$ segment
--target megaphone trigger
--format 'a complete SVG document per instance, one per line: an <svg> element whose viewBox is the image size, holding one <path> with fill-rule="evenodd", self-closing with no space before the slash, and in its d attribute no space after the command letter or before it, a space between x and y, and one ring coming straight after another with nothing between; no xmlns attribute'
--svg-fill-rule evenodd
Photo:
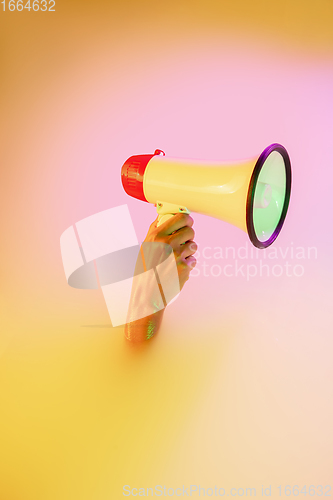
<svg viewBox="0 0 333 500"><path fill-rule="evenodd" d="M175 214L167 214L163 215L159 215L158 217L156 226L158 227L171 218L174 217Z"/></svg>

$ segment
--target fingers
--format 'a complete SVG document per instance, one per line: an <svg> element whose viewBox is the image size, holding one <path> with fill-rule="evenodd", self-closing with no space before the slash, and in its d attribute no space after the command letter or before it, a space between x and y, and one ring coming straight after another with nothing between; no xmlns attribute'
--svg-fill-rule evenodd
<svg viewBox="0 0 333 500"><path fill-rule="evenodd" d="M186 226L180 229L173 234L169 236L169 243L174 249L183 244L194 239L195 233L192 227Z"/></svg>
<svg viewBox="0 0 333 500"><path fill-rule="evenodd" d="M188 264L186 265L190 268L190 272L195 267L197 263L197 259L192 255L193 256L188 257L185 262Z"/></svg>
<svg viewBox="0 0 333 500"><path fill-rule="evenodd" d="M192 227L195 222L189 214L177 213L157 227L158 216L152 223L145 239L143 243L158 243L163 245L153 245L151 249L149 245L144 250L145 262L150 264L148 268L155 267L156 263L164 262L164 258L160 258L159 252L156 259L155 253L157 248L163 248L162 257L165 255L168 256L173 251L176 262L179 279L180 289L181 290L185 282L189 279L191 271L196 266L197 261L193 254L197 251L197 245L194 241L195 232ZM152 258L149 251L152 251ZM146 253L150 258L146 258Z"/></svg>
<svg viewBox="0 0 333 500"><path fill-rule="evenodd" d="M194 221L190 215L182 213L178 213L157 227L157 222L158 218L151 224L150 229L145 241L163 242L171 247L181 259L187 259L196 252L197 246L194 240L195 233L193 227Z"/></svg>
<svg viewBox="0 0 333 500"><path fill-rule="evenodd" d="M187 259L188 257L192 255L196 252L198 248L197 244L193 241L189 241L183 245L181 249L181 255L182 257Z"/></svg>
<svg viewBox="0 0 333 500"><path fill-rule="evenodd" d="M197 262L196 258L192 255L182 261L183 262L184 270L181 281L182 281L182 287L186 281L188 281L190 277L190 274L194 267L196 266Z"/></svg>

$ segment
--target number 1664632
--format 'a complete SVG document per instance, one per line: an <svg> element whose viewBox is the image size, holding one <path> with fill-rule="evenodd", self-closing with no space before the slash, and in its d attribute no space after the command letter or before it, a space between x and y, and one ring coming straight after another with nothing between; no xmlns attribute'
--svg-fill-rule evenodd
<svg viewBox="0 0 333 500"><path fill-rule="evenodd" d="M29 1L23 0L4 0L0 3L3 7L3 11L12 11L10 12L17 11L21 12L24 11L35 11L35 12L39 11L46 12L46 11L55 12L55 0L27 0Z"/></svg>

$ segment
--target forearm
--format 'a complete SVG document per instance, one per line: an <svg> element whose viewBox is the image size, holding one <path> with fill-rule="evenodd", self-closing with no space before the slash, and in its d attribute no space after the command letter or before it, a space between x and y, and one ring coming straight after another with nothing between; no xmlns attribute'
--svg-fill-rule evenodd
<svg viewBox="0 0 333 500"><path fill-rule="evenodd" d="M150 339L157 334L158 331L162 322L163 316L165 309L161 309L161 310L155 313L145 317L132 322L127 323L125 326L125 336L126 340L132 343L141 343Z"/></svg>
<svg viewBox="0 0 333 500"><path fill-rule="evenodd" d="M161 325L165 308L170 301L179 294L184 284L189 278L190 272L196 264L196 260L193 256L197 247L193 240L194 232L192 228L193 220L188 214L179 213L165 222L159 228L157 218L151 225L148 233L141 247L135 270L129 307L125 329L125 338L132 343L143 343L156 335Z"/></svg>
<svg viewBox="0 0 333 500"><path fill-rule="evenodd" d="M125 336L126 340L132 343L141 343L150 339L157 333L161 325L166 304L163 289L159 283L156 289L155 274L149 274L145 273L136 276L134 280L125 328Z"/></svg>

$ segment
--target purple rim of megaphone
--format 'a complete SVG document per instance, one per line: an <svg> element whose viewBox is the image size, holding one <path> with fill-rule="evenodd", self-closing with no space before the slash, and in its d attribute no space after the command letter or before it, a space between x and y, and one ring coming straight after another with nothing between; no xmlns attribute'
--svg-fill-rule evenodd
<svg viewBox="0 0 333 500"><path fill-rule="evenodd" d="M290 200L291 186L291 164L289 156L286 149L281 144L274 143L269 146L262 152L257 161L250 180L246 208L246 219L248 234L253 245L261 249L266 248L274 242L281 230L286 216ZM280 153L284 160L286 179L286 189L284 202L279 222L270 238L263 242L258 239L255 230L253 220L254 196L259 175L264 164L269 155L275 151Z"/></svg>

